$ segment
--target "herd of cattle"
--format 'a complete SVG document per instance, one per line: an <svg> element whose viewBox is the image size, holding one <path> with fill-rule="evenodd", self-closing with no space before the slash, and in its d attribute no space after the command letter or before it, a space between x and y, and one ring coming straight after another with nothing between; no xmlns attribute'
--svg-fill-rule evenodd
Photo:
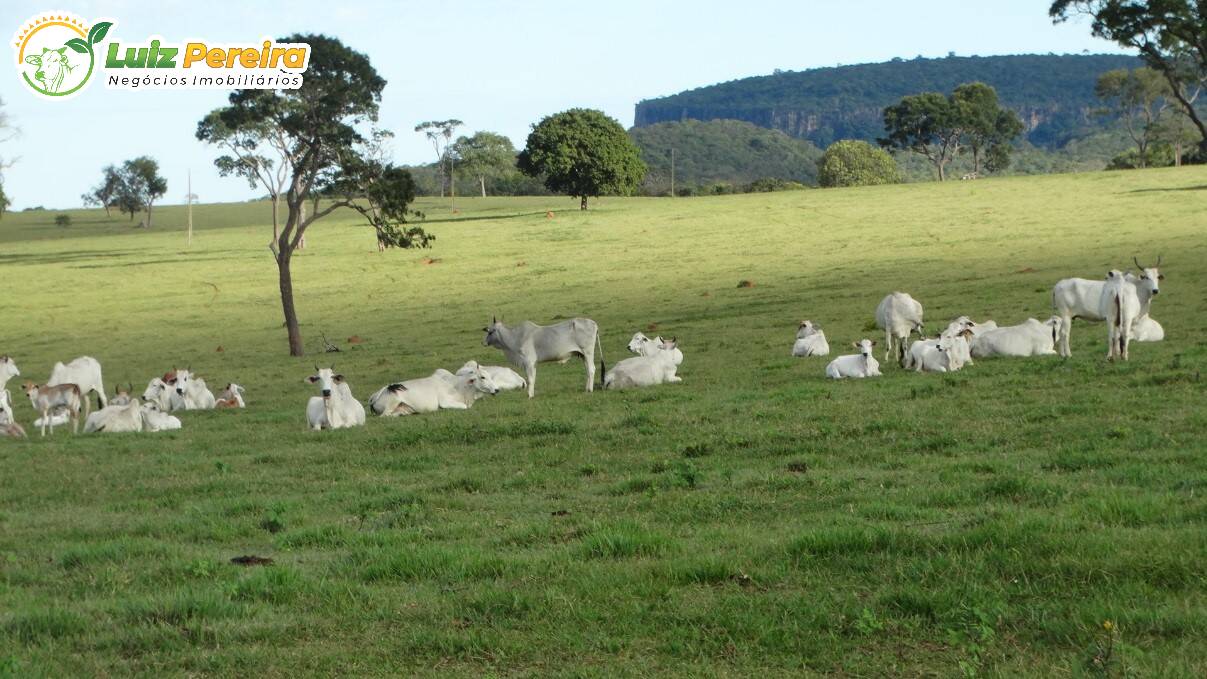
<svg viewBox="0 0 1207 679"><path fill-rule="evenodd" d="M1069 344L1073 318L1107 322L1108 359L1127 360L1130 341L1161 341L1165 331L1149 314L1153 298L1160 292L1160 256L1155 266L1146 268L1134 259L1140 274L1112 270L1100 281L1072 278L1058 282L1051 293L1056 314L1042 322L1031 317L1019 325L999 327L995 321L975 322L965 315L955 319L935 338L925 338L922 305L907 293L894 292L882 299L875 312L876 326L885 331L885 361L895 360L905 369L921 372L953 372L973 363L973 357L1071 355ZM524 375L505 367L468 362L454 373L440 368L426 377L392 383L374 392L367 401L370 412L383 417L429 413L441 409L469 409L477 399L505 390L526 389L530 399L535 396L536 365L545 362L564 362L579 356L586 366L586 391L592 392L595 380L594 352L599 349L605 389L626 389L681 382L676 372L684 357L676 341L635 333L627 348L637 355L618 362L609 372L604 364L597 323L577 317L548 327L526 322L510 327L495 319L485 329L484 345L499 349ZM191 369L177 369L150 380L140 402L131 386L107 399L98 360L82 356L67 364L56 363L45 385L26 381L22 387L37 415L42 435L69 421L77 433L82 414L85 432L159 431L182 428L173 411L245 407L243 386L230 382L217 398ZM306 412L308 427L317 430L363 426L367 413L342 374L317 366L306 381L317 386L320 394L309 399ZM853 342L859 353L837 357L825 367L825 376L835 379L881 376L870 338ZM12 358L0 355L0 436L25 437L25 431L16 421L7 381L21 374ZM826 356L831 352L823 329L808 320L800 323L791 354L799 357ZM95 394L100 408L92 413L89 394ZM915 332L920 339L908 343Z"/></svg>

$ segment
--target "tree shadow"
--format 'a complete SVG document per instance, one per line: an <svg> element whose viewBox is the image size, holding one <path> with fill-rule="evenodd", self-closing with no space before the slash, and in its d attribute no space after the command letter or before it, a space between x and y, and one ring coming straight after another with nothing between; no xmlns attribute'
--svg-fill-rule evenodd
<svg viewBox="0 0 1207 679"><path fill-rule="evenodd" d="M1127 192L1130 193L1170 192L1175 191L1198 191L1207 190L1207 184L1203 185L1179 187L1161 188L1135 189Z"/></svg>
<svg viewBox="0 0 1207 679"><path fill-rule="evenodd" d="M519 213L508 215L495 216L489 215L466 217L461 217L453 216L435 219L427 218L417 221L418 224L449 223L478 221L489 220L498 220L545 215L549 211L535 211L537 212Z"/></svg>

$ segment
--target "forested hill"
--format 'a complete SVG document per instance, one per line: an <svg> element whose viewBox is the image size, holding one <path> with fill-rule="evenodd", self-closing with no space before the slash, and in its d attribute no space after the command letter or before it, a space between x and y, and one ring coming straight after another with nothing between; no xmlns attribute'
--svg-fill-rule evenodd
<svg viewBox="0 0 1207 679"><path fill-rule="evenodd" d="M1062 146L1069 140L1101 124L1092 113L1100 104L1093 93L1097 75L1116 68L1133 68L1142 64L1138 58L1122 55L1019 55L1015 56L924 58L799 71L777 71L774 75L745 78L637 103L635 115L635 127L689 119L704 120L727 119L741 120L806 139L823 148L834 140L847 138L872 140L883 135L882 109L906 95L927 91L950 92L957 84L979 80L995 87L1004 103L1018 111L1026 125L1028 142L1051 149Z"/></svg>

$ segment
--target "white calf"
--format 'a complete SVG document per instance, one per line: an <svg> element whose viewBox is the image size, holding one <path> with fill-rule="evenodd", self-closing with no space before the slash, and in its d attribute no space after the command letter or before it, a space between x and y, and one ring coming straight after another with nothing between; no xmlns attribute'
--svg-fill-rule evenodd
<svg viewBox="0 0 1207 679"><path fill-rule="evenodd" d="M1163 341L1165 334L1163 328L1159 322L1147 315L1142 315L1134 322L1132 341L1143 342L1154 342Z"/></svg>
<svg viewBox="0 0 1207 679"><path fill-rule="evenodd" d="M867 338L851 344L860 350L859 354L839 356L828 364L826 368L826 376L833 379L852 378L860 378L881 376L878 363L872 354L872 350L876 343Z"/></svg>
<svg viewBox="0 0 1207 679"><path fill-rule="evenodd" d="M141 409L141 415L143 423L143 429L147 432L155 432L181 429L182 423L180 419L161 410L157 404L152 402L147 402L142 404Z"/></svg>
<svg viewBox="0 0 1207 679"><path fill-rule="evenodd" d="M46 387L70 384L78 385L86 413L90 412L90 402L87 398L88 392L95 392L99 403L102 408L107 405L107 398L103 387L101 365L96 359L86 356L76 358L66 365L56 361Z"/></svg>
<svg viewBox="0 0 1207 679"><path fill-rule="evenodd" d="M66 408L73 425L73 433L78 433L80 411L87 400L82 396L80 387L73 383L51 386L41 386L27 381L23 386L23 390L29 398L34 408L40 415L42 420L41 435L45 436L47 427L49 427L52 435L56 424L51 417L51 412L59 408Z"/></svg>
<svg viewBox="0 0 1207 679"><path fill-rule="evenodd" d="M963 337L958 335L959 339L944 337L937 339L924 339L913 342L907 355L905 368L911 368L917 372L953 372L959 370L962 365L955 355L955 344L963 342Z"/></svg>
<svg viewBox="0 0 1207 679"><path fill-rule="evenodd" d="M1020 357L1056 354L1055 348L1063 322L1060 317L1054 316L1043 322L1031 318L1019 325L1001 327L974 338L971 348L971 355L977 357L1004 356Z"/></svg>
<svg viewBox="0 0 1207 679"><path fill-rule="evenodd" d="M233 408L245 408L245 402L243 398L244 388L236 383L229 383L218 397L215 403L215 407L220 409Z"/></svg>
<svg viewBox="0 0 1207 679"><path fill-rule="evenodd" d="M923 329L923 309L920 303L907 293L893 292L885 297L877 307L875 317L877 327L885 330L886 338L885 361L889 360L892 355L896 353L896 360L903 365L906 353L906 344L911 333L916 331L921 336Z"/></svg>
<svg viewBox="0 0 1207 679"><path fill-rule="evenodd" d="M799 325L792 351L792 355L796 357L825 356L829 354L830 349L823 330L819 327L814 325L810 320L804 320Z"/></svg>
<svg viewBox="0 0 1207 679"><path fill-rule="evenodd" d="M604 375L604 389L620 389L651 386L667 383L677 383L683 380L676 375L675 353L677 350L677 340L663 341L654 355L643 355L622 360Z"/></svg>
<svg viewBox="0 0 1207 679"><path fill-rule="evenodd" d="M1132 331L1132 326L1141 313L1141 304L1136 284L1127 279L1122 272L1113 269L1107 275L1100 302L1099 313L1107 322L1108 330L1108 360L1119 358L1124 361L1128 360L1128 352Z"/></svg>
<svg viewBox="0 0 1207 679"><path fill-rule="evenodd" d="M363 407L354 397L343 375L334 373L330 368L320 369L316 368L316 374L306 377L305 381L319 386L321 396L310 397L307 408L308 426L314 430L346 428L356 426L363 426L365 422L365 412Z"/></svg>
<svg viewBox="0 0 1207 679"><path fill-rule="evenodd" d="M526 388L527 382L518 373L511 369L503 366L490 366L480 365L473 361L469 361L456 371L457 376L469 374L479 369L488 376L497 388L501 391L513 390Z"/></svg>

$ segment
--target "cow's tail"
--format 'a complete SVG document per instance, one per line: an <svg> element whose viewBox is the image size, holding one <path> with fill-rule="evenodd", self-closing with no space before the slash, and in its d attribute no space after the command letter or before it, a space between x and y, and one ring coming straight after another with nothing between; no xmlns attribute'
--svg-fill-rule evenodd
<svg viewBox="0 0 1207 679"><path fill-rule="evenodd" d="M604 376L606 373L606 365L605 361L598 329L597 330L595 340L600 359L600 376L599 380L601 389L604 388Z"/></svg>
<svg viewBox="0 0 1207 679"><path fill-rule="evenodd" d="M1121 327L1122 318L1121 313L1121 295L1116 292L1114 301L1115 305L1115 312L1116 316L1114 320L1116 327Z"/></svg>

